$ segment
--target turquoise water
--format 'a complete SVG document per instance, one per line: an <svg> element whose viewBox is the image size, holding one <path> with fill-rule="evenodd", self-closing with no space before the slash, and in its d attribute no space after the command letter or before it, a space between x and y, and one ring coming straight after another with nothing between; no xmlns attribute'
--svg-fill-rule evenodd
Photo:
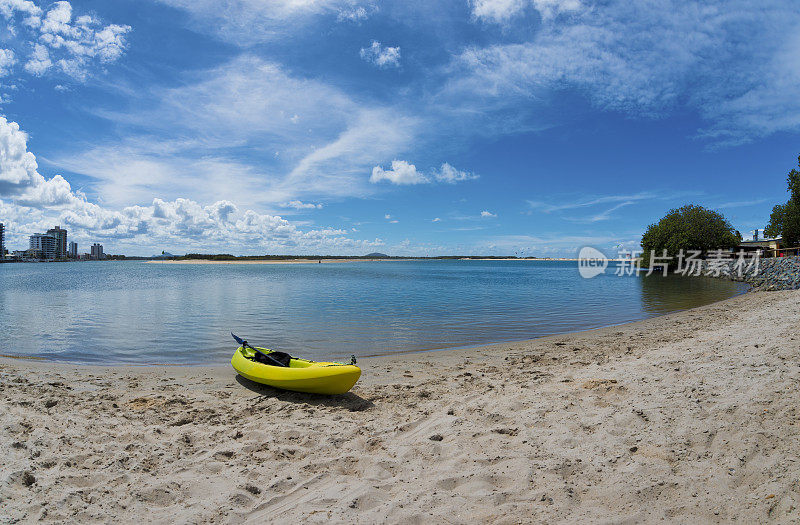
<svg viewBox="0 0 800 525"><path fill-rule="evenodd" d="M519 340L642 319L727 298L744 290L742 285L724 280L674 277L617 277L609 273L589 280L579 277L576 262L538 261L399 261L277 265L166 265L137 262L101 262L0 265L0 353L86 363L226 363L236 346L228 333L232 331L255 344L315 359L361 356Z"/></svg>

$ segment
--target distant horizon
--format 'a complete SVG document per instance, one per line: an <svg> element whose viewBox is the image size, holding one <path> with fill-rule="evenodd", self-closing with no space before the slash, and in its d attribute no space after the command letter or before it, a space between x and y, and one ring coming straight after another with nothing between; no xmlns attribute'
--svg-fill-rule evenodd
<svg viewBox="0 0 800 525"><path fill-rule="evenodd" d="M173 0L64 1L52 3L36 0L9 4L0 14L8 28L0 49L0 219L7 227L7 247L25 246L29 235L60 223L81 246L99 241L111 252L147 257L168 247L176 252L297 253L357 254L384 251L405 256L453 254L572 257L585 245L610 253L637 248L644 229L672 209L691 202L722 212L742 234L766 226L773 206L787 201L785 178L800 153L799 8L789 0L731 4L727 2L633 4L620 0L460 0L444 3L355 0L192 2Z"/></svg>

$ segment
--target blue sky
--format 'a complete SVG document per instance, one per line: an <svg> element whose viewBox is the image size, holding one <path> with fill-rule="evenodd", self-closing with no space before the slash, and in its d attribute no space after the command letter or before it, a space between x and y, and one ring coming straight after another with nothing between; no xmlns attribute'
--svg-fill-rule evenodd
<svg viewBox="0 0 800 525"><path fill-rule="evenodd" d="M330 0L195 0L54 2L0 0L0 97L0 222L6 223L9 249L24 248L28 235L61 223L84 248L99 240L108 252L142 255L191 252L360 254L377 251L400 255L493 254L572 256L585 244L613 253L618 247L635 248L644 229L670 209L691 202L721 210L741 232L764 227L773 205L787 200L785 178L800 151L800 6L791 1L726 1L456 0L445 2Z"/></svg>

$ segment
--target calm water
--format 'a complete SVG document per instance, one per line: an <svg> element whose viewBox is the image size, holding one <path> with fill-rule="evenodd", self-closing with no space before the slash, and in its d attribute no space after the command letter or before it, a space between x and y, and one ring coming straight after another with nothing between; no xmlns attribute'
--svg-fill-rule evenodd
<svg viewBox="0 0 800 525"><path fill-rule="evenodd" d="M99 363L223 363L236 347L229 334L231 330L255 344L317 359L451 347L523 339L638 320L727 298L744 290L742 285L723 280L673 277L620 277L606 275L587 280L580 278L575 262L513 261L403 261L284 265L168 265L137 263L0 264L0 354L32 355L67 361Z"/></svg>

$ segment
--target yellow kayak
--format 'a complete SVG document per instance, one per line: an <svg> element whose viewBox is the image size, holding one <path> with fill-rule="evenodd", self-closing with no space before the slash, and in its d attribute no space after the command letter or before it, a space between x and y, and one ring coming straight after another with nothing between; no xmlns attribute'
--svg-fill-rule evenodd
<svg viewBox="0 0 800 525"><path fill-rule="evenodd" d="M273 366L259 362L255 359L257 351L249 347L239 347L232 357L231 363L240 375L250 380L277 388L294 391L310 393L327 394L340 394L348 392L358 380L361 374L361 369L355 365L330 362L318 362L295 358L288 359L288 366ZM268 355L274 352L268 349L258 348L259 352Z"/></svg>

